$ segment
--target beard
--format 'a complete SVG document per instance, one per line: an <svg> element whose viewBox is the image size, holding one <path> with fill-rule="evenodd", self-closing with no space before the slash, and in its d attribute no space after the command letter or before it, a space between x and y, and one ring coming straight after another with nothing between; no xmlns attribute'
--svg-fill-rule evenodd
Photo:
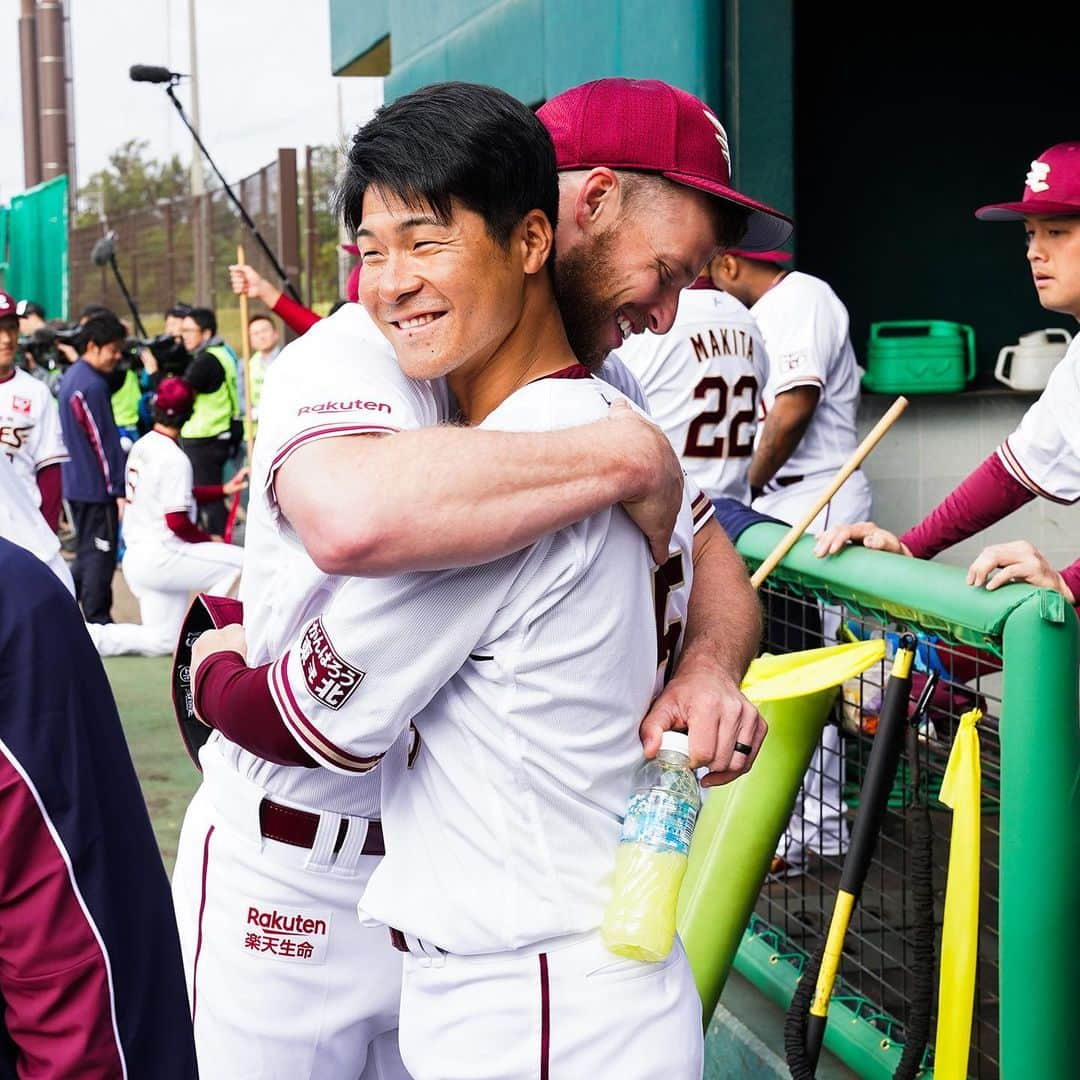
<svg viewBox="0 0 1080 1080"><path fill-rule="evenodd" d="M610 257L615 238L614 228L609 228L591 240L582 242L573 250L557 255L554 268L555 294L569 344L581 364L591 371L596 371L610 352L610 339L618 304L612 297L615 292Z"/></svg>

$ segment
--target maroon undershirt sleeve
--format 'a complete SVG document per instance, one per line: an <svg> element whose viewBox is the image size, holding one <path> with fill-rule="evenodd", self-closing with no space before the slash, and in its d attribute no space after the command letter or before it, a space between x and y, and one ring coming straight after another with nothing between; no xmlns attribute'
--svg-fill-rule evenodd
<svg viewBox="0 0 1080 1080"><path fill-rule="evenodd" d="M238 652L224 651L212 655L197 668L193 691L194 701L198 714L211 726L248 751L275 764L312 768L319 764L299 746L283 722L270 692L268 675L269 663L253 669L248 668Z"/></svg>
<svg viewBox="0 0 1080 1080"><path fill-rule="evenodd" d="M994 452L981 464L921 522L899 538L916 558L929 559L951 546L983 530L1033 499L1034 495L1010 474Z"/></svg>
<svg viewBox="0 0 1080 1080"><path fill-rule="evenodd" d="M45 466L36 473L36 481L41 497L41 513L50 528L54 532L58 531L62 502L62 473L60 463Z"/></svg>
<svg viewBox="0 0 1080 1080"><path fill-rule="evenodd" d="M212 484L210 485L202 485L193 487L193 495L198 506L209 502L216 501L225 498L224 484Z"/></svg>
<svg viewBox="0 0 1080 1080"><path fill-rule="evenodd" d="M1072 593L1075 600L1078 613L1080 613L1080 559L1069 566L1061 570L1060 573L1069 589Z"/></svg>
<svg viewBox="0 0 1080 1080"><path fill-rule="evenodd" d="M182 541L189 543L213 542L213 537L196 526L190 519L185 511L173 511L165 515L165 521L170 530Z"/></svg>
<svg viewBox="0 0 1080 1080"><path fill-rule="evenodd" d="M272 309L292 330L299 334L303 334L320 320L321 316L300 304L283 292L275 303Z"/></svg>

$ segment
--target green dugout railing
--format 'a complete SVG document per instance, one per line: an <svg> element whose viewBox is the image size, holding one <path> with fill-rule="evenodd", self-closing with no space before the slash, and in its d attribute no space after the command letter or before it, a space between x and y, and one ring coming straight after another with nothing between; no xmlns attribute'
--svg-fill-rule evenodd
<svg viewBox="0 0 1080 1080"><path fill-rule="evenodd" d="M1080 720L1078 713L1078 628L1075 613L1058 593L1012 584L992 593L968 587L961 569L853 548L823 561L813 556L813 540L804 537L770 577L771 585L841 603L855 612L867 613L992 651L1003 658L1003 685L999 735L1001 763L998 937L1000 1073L1008 1080L1071 1080L1078 1072L1070 1034L1074 1023L1073 980L1080 955ZM890 1077L900 1051L848 1012L846 1022L830 1022L825 1045L863 1077ZM769 963L769 944L748 932L736 958L736 968L784 1007L790 1002L795 978L791 964ZM751 569L761 563L786 531L780 526L759 523L744 533L736 546Z"/></svg>

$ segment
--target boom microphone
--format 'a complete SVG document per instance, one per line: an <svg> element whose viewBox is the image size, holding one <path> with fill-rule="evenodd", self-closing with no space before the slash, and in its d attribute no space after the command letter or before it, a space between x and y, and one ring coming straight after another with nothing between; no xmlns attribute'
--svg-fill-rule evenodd
<svg viewBox="0 0 1080 1080"><path fill-rule="evenodd" d="M166 67L137 64L130 66L129 75L132 81L155 83L171 83L183 77L178 73L171 72Z"/></svg>
<svg viewBox="0 0 1080 1080"><path fill-rule="evenodd" d="M90 257L93 264L100 267L107 265L114 258L116 235L115 231L110 231L95 243L90 253Z"/></svg>

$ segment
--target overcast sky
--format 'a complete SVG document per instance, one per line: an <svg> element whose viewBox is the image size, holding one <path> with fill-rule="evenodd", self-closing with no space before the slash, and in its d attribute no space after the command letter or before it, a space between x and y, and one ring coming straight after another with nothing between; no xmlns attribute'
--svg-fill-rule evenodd
<svg viewBox="0 0 1080 1080"><path fill-rule="evenodd" d="M330 72L329 0L189 0L195 4L201 138L230 183L275 158L277 148L339 141L339 86L342 121L347 132L366 119L381 101L382 79L334 78ZM134 63L161 65L180 72L189 72L188 0L69 0L77 175L80 183L106 164L109 153L132 137L149 139L153 156L166 157L174 152L190 162L191 139L161 86L130 82L127 69ZM18 43L19 0L0 0L0 127L7 151L0 155L0 201L6 202L24 187ZM192 120L191 84L185 80L177 93Z"/></svg>

